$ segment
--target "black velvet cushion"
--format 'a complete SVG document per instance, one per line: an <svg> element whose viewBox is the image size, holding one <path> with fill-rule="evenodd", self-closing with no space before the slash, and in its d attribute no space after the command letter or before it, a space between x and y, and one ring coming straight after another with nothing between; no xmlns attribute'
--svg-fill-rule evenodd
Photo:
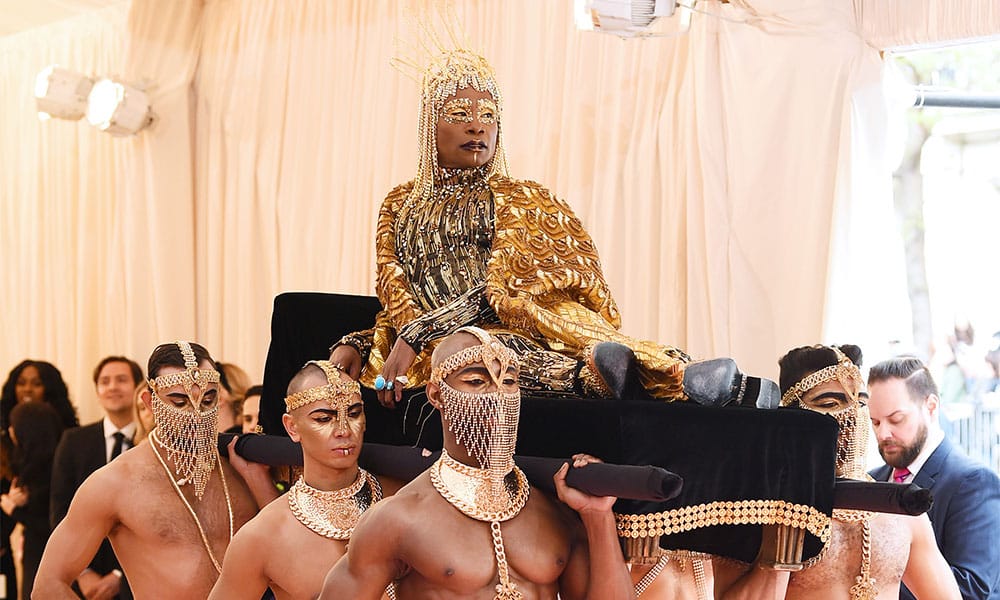
<svg viewBox="0 0 1000 600"><path fill-rule="evenodd" d="M584 451L612 463L659 466L683 477L683 487L679 496L664 503L618 501L616 513L646 514L717 501L740 500L778 500L811 507L828 516L832 511L837 424L833 418L798 409L762 410L735 407L711 408L682 403L618 401L523 397L517 449L518 455L560 458ZM371 327L379 305L375 298L313 293L287 293L276 297L272 322L272 338L266 364L260 420L267 434L285 434L279 419L284 410L283 400L289 380L307 360L327 358L329 346L346 333ZM423 391L408 392L399 408L389 411L379 405L372 390L363 390L368 425L366 442L419 445L434 451L441 448L440 418L425 403ZM761 532L760 525L730 525L703 528L663 537L661 546L720 554L749 562L757 555ZM816 537L807 535L803 558L817 555L822 546Z"/></svg>
<svg viewBox="0 0 1000 600"><path fill-rule="evenodd" d="M621 436L625 441L620 462L624 464L649 464L662 467L681 476L685 482L681 494L672 500L658 504L627 501L618 501L616 513L639 514L666 511L718 501L775 500L811 507L826 515L832 514L836 447L838 427L834 418L799 409L775 410L736 407L712 408L683 403L662 404L628 402L621 405ZM748 562L753 561L759 550L761 527L748 525L727 525L697 529L662 537L661 547L694 550L727 556ZM823 544L814 535L807 535L803 555L806 560L819 553Z"/></svg>

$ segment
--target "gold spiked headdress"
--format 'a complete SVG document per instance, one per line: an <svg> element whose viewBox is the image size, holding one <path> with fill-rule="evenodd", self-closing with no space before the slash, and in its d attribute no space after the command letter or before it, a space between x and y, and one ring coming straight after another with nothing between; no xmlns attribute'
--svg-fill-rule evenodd
<svg viewBox="0 0 1000 600"><path fill-rule="evenodd" d="M498 131L495 152L489 164L488 175L500 174L508 176L508 167L504 150L501 121L502 99L494 69L482 55L470 49L471 45L463 34L453 7L450 3L435 9L439 24L436 28L431 19L415 16L413 20L419 30L416 34L420 38L409 46L408 52L400 50L390 63L400 71L421 85L421 102L418 120L419 157L417 171L410 197L414 200L429 198L433 191L435 174L438 170L436 129L445 101L459 90L471 86L477 91L490 93L496 105Z"/></svg>

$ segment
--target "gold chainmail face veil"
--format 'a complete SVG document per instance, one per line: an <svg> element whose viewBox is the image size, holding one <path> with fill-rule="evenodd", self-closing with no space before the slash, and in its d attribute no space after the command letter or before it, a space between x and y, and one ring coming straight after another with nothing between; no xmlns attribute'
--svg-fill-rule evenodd
<svg viewBox="0 0 1000 600"><path fill-rule="evenodd" d="M180 485L193 484L196 497L201 499L218 458L217 445L217 424L219 409L218 402L210 409L202 411L201 405L206 392L211 389L218 389L220 378L219 373L213 369L201 369L189 342L177 341L177 345L183 358L185 370L158 376L148 381L151 394L155 428L150 435L153 443L158 443L164 447L180 478L176 483ZM163 400L160 394L177 385L182 386L192 410L185 410Z"/></svg>
<svg viewBox="0 0 1000 600"><path fill-rule="evenodd" d="M860 400L859 395L863 382L859 368L839 348L831 347L837 357L837 363L809 374L786 391L781 400L782 406L796 405L812 410L809 406L803 405L802 401L813 388L830 381L836 381L843 387L848 399L847 406L837 411L823 411L834 417L838 422L839 430L836 465L837 476L855 479L866 479L865 456L867 451L870 421L868 408Z"/></svg>
<svg viewBox="0 0 1000 600"><path fill-rule="evenodd" d="M428 19L418 19L421 39L411 47L421 49L409 57L397 56L391 62L402 73L420 80L421 98L418 120L418 167L410 197L413 201L431 198L434 186L434 177L438 170L437 126L445 101L459 90L470 87L480 92L489 92L496 106L497 139L494 155L488 164L487 176L497 174L508 175L508 167L504 149L501 120L502 100L494 69L484 57L468 48L470 45L463 35L453 8L450 4L437 11L444 35L437 33Z"/></svg>
<svg viewBox="0 0 1000 600"><path fill-rule="evenodd" d="M474 334L482 344L463 349L444 360L432 372L430 380L440 386L442 411L448 422L449 430L455 434L457 440L479 464L479 468L489 471L491 480L502 484L503 478L511 471L519 421L520 391L504 392L502 382L510 366L518 367L515 353L479 327L464 327L457 331ZM482 363L486 368L495 386L497 391L481 394L459 391L449 385L445 379L452 373L468 365Z"/></svg>

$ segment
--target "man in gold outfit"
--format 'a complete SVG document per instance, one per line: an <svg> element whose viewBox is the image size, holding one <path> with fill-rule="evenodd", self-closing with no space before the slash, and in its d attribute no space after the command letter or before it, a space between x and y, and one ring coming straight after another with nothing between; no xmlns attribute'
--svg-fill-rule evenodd
<svg viewBox="0 0 1000 600"><path fill-rule="evenodd" d="M759 379L742 376L729 358L696 364L680 349L622 335L619 313L603 275L594 243L570 208L540 184L509 178L502 136L502 98L492 68L483 57L462 48L441 53L423 72L418 134L420 156L415 179L392 190L382 203L377 226L377 295L383 307L373 328L345 336L332 347L330 360L378 391L381 404L391 407L401 399L403 387L422 386L429 377L431 353L438 340L464 326L473 325L489 330L521 359L521 389L533 395L570 395L611 398L652 396L669 400L692 399L717 406L761 396Z"/></svg>
<svg viewBox="0 0 1000 600"><path fill-rule="evenodd" d="M593 497L565 485L566 465L554 476L558 497L579 516L531 487L513 459L520 403L517 356L492 336L479 328L464 328L444 339L434 352L432 374L426 390L430 400L441 412L445 444L439 461L396 494L368 510L356 527L346 556L330 571L320 598L376 599L390 582L394 582L398 598L491 598L495 600L591 598L605 600L635 597L617 538L612 508L615 497Z"/></svg>
<svg viewBox="0 0 1000 600"><path fill-rule="evenodd" d="M70 585L88 564L107 536L137 598L206 598L221 571L221 564L234 532L253 517L258 508L272 499L275 492L264 467L254 468L234 456L232 463L239 466L239 472L217 453L217 431L219 375L213 361L203 346L185 341L157 346L148 362L149 389L142 396L157 424L147 440L90 475L76 492L66 517L54 531L46 547L32 594L33 599L77 599Z"/></svg>
<svg viewBox="0 0 1000 600"><path fill-rule="evenodd" d="M303 456L303 474L284 498L269 504L235 536L224 561L222 574L209 596L212 600L259 598L269 586L277 599L313 599L320 593L326 572L345 554L348 541L361 514L370 506L400 486L396 481L382 477L377 479L357 465L365 428L365 414L358 383L325 361L311 361L289 383L283 423L291 439L301 444Z"/></svg>
<svg viewBox="0 0 1000 600"><path fill-rule="evenodd" d="M954 578L936 545L927 515L911 516L835 509L830 525L829 540L821 553L806 563L801 570L790 571L774 564L774 553L761 552L756 569L723 559L714 560L716 588L722 598L755 598L885 600L898 598L901 579L918 598L957 599L960 595ZM794 406L830 415L837 420L840 427L836 472L837 477L871 481L864 468L869 426L868 408L860 396L862 381L860 373L861 351L856 345L800 347L792 350L779 360L782 406ZM766 587L770 594L759 593Z"/></svg>

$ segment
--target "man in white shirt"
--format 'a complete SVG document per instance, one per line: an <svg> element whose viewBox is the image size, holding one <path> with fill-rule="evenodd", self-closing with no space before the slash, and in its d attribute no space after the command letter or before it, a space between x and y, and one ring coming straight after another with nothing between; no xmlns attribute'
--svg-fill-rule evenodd
<svg viewBox="0 0 1000 600"><path fill-rule="evenodd" d="M93 376L98 399L105 414L104 419L88 425L67 430L63 435L55 454L50 502L50 518L53 529L65 517L76 490L89 475L131 447L137 425L132 419L132 405L136 387L144 378L139 364L123 356L107 356L98 363ZM132 597L124 580L117 559L106 539L91 564L75 581L84 597L107 599Z"/></svg>
<svg viewBox="0 0 1000 600"><path fill-rule="evenodd" d="M914 484L931 490L935 499L928 513L939 549L950 566L965 599L1000 600L1000 505L1000 477L987 467L966 456L962 449L946 438L938 422L940 403L937 386L925 365L915 357L899 357L876 364L869 372L869 410L880 453L887 464L871 472L875 480ZM908 599L913 597L904 586L899 597Z"/></svg>

